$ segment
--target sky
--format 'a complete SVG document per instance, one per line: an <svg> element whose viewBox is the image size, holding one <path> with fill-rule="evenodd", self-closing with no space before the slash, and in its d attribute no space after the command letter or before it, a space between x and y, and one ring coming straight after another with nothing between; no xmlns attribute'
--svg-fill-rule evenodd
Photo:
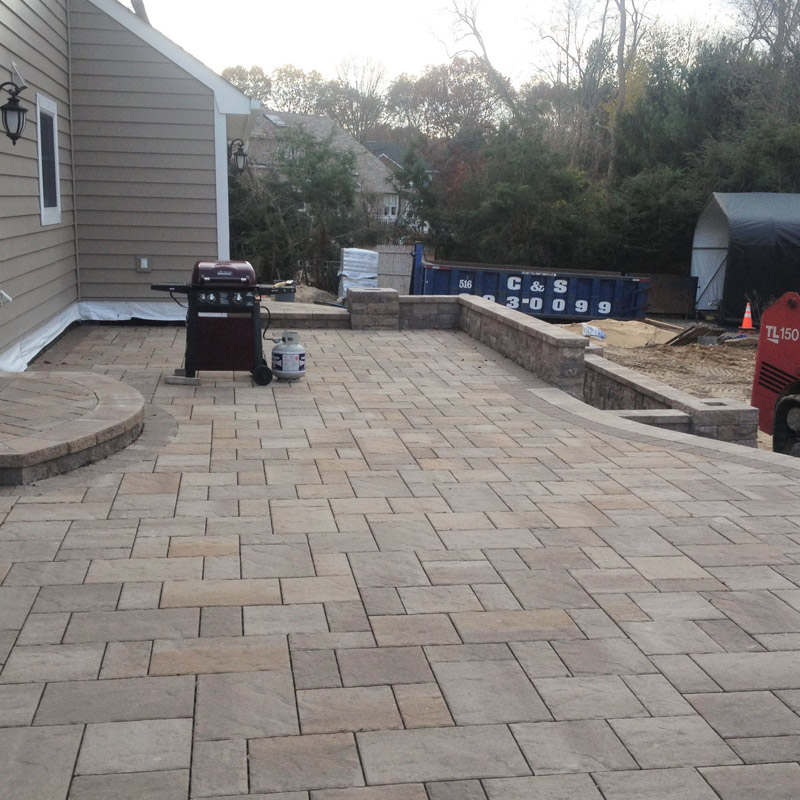
<svg viewBox="0 0 800 800"><path fill-rule="evenodd" d="M337 66L346 58L356 63L378 62L384 65L388 80L402 73L419 76L427 65L444 63L464 45L458 45L453 29L453 15L447 10L454 0L403 0L386 6L370 0L283 0L274 3L263 0L241 0L232 3L219 0L144 0L151 25L218 73L230 65L260 66L267 72L288 63L307 71L316 69L326 78L335 78ZM566 4L567 0L544 3L538 0L481 0L478 10L478 23L494 65L517 85L537 74L537 25L545 24L550 11ZM700 24L724 24L730 15L725 0L648 0L647 13L671 23L695 20Z"/></svg>

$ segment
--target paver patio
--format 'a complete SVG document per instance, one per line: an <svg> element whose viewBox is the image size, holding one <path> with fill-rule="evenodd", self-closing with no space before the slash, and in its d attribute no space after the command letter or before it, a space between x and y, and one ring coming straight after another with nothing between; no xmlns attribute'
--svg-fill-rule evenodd
<svg viewBox="0 0 800 800"><path fill-rule="evenodd" d="M573 413L574 402L464 334L449 332L302 331L309 371L300 383L253 387L248 374L203 373L199 388L162 382L182 360L185 331L174 327L83 327L69 333L33 368L108 375L139 389L147 402L144 433L133 445L101 462L27 487L0 489L0 800L236 800L746 800L797 800L800 792L800 461Z"/></svg>

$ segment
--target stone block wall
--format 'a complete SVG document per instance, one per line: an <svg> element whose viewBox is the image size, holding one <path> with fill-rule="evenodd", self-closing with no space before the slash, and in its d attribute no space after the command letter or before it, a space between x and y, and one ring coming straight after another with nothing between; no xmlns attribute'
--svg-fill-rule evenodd
<svg viewBox="0 0 800 800"><path fill-rule="evenodd" d="M474 338L491 347L543 380L579 398L583 396L584 374L584 355L587 345L585 338L518 311L511 310L492 301L473 296L462 295L458 297L460 305L460 328Z"/></svg>
<svg viewBox="0 0 800 800"><path fill-rule="evenodd" d="M400 315L399 326L401 330L426 329L437 329L442 330L459 328L461 309L458 296L401 296L399 308Z"/></svg>
<svg viewBox="0 0 800 800"><path fill-rule="evenodd" d="M400 322L399 293L393 289L370 288L348 289L346 300L347 308L350 314L351 329L392 330L398 330Z"/></svg>
<svg viewBox="0 0 800 800"><path fill-rule="evenodd" d="M754 447L757 446L758 410L744 403L726 398L712 399L698 398L598 356L593 354L585 356L584 402L597 408L613 410L646 410L669 409L685 413L689 417L688 432L692 434ZM658 425L658 416L651 421L642 413L640 421L646 421ZM625 415L634 420L635 416Z"/></svg>

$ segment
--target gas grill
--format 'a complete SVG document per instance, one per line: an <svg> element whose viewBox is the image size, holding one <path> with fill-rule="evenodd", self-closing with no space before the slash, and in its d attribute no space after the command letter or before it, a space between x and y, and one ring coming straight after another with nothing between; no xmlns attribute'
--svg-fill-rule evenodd
<svg viewBox="0 0 800 800"><path fill-rule="evenodd" d="M262 296L275 294L278 290L270 285L258 285L253 267L246 261L201 261L194 265L190 284L151 284L153 290L186 295L188 301L186 323L185 377L194 378L198 370L249 370L256 384L267 385L272 379L272 372L265 361L262 348L260 300Z"/></svg>

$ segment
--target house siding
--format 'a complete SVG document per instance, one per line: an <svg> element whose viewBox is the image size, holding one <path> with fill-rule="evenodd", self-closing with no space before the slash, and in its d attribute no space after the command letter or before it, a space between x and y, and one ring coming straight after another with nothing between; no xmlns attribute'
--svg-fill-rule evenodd
<svg viewBox="0 0 800 800"><path fill-rule="evenodd" d="M69 78L68 16L65 0L0 0L0 30L4 31L0 45L0 82L12 79L11 62L15 62L29 87L19 97L29 114L23 137L13 146L5 136L0 137L0 287L14 300L0 307L0 353L70 306L78 297L74 235L72 137L69 102ZM57 103L60 186L62 215L60 224L42 226L40 217L38 171L36 109L37 92ZM2 102L8 98L4 92Z"/></svg>
<svg viewBox="0 0 800 800"><path fill-rule="evenodd" d="M215 257L218 251L215 157L215 111L213 91L86 0L70 0L73 120L81 297L85 300L157 299L150 289L151 282L186 281L196 259ZM136 272L138 256L149 257L150 272Z"/></svg>

